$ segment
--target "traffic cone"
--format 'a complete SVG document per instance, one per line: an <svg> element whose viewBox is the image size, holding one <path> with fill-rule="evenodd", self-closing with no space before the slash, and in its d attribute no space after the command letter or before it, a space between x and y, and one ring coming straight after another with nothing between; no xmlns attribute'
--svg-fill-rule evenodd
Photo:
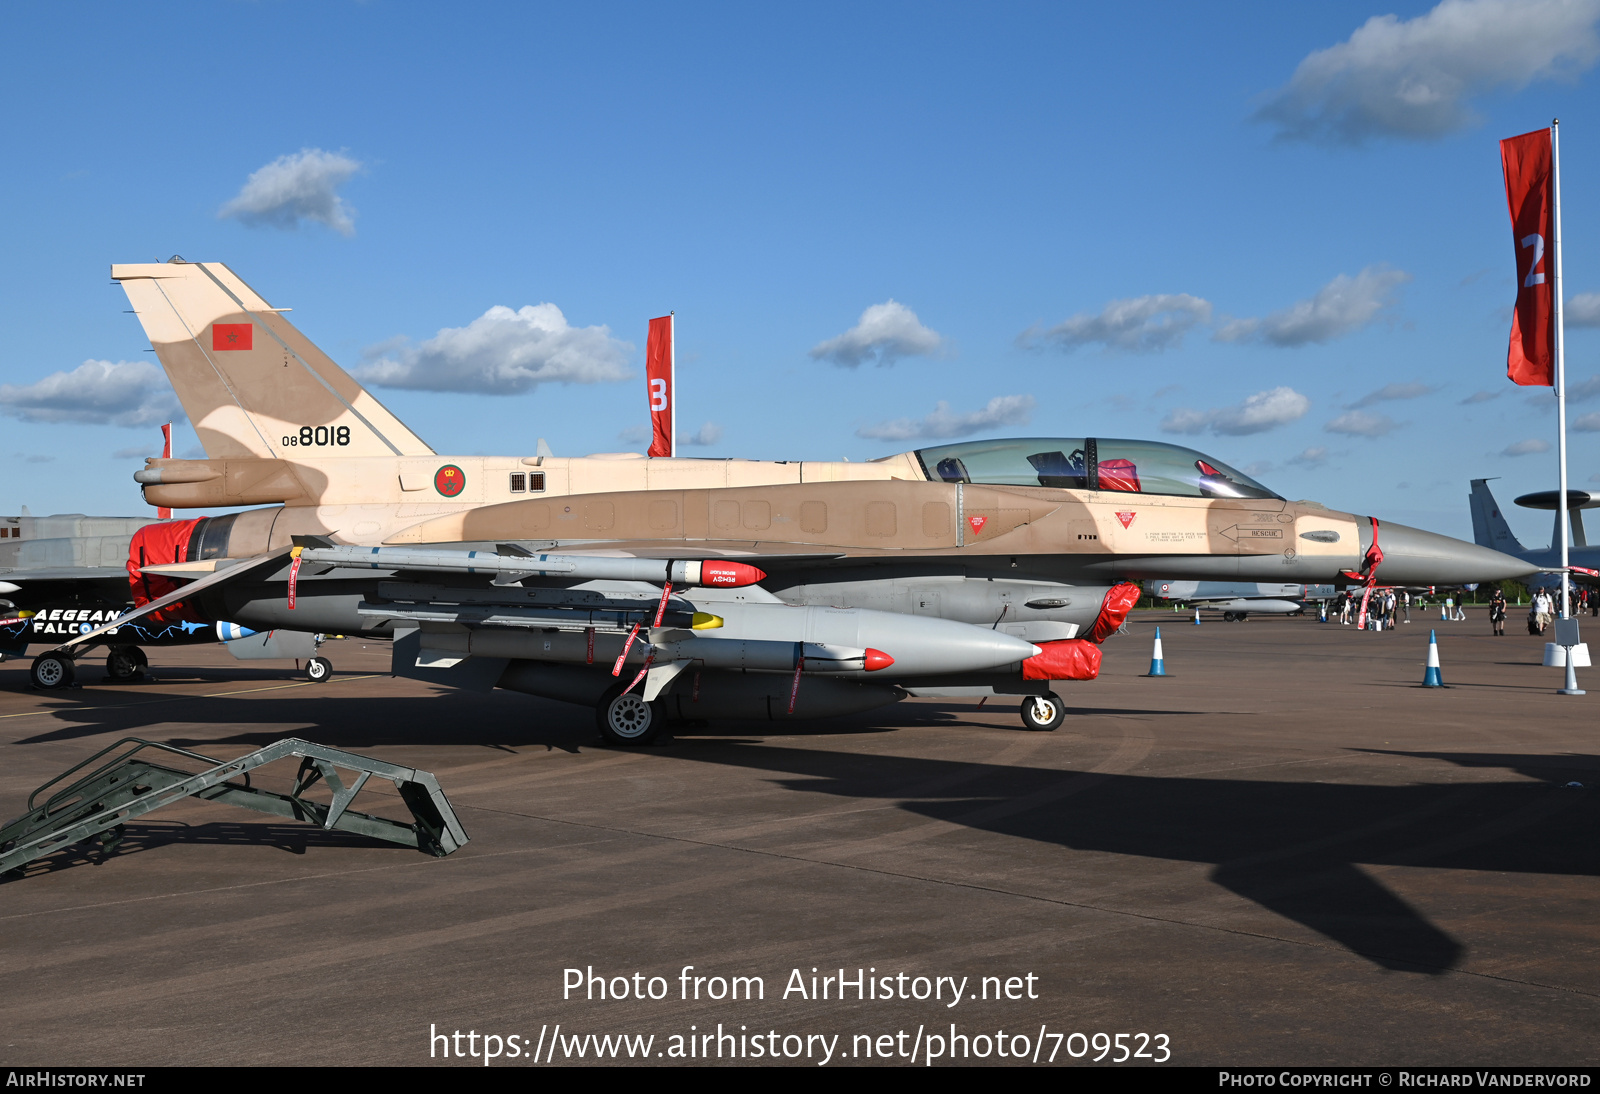
<svg viewBox="0 0 1600 1094"><path fill-rule="evenodd" d="M1151 664L1146 677L1165 677L1163 652L1159 627L1156 627Z"/></svg>
<svg viewBox="0 0 1600 1094"><path fill-rule="evenodd" d="M1435 631L1431 629L1423 687L1444 687L1442 678Z"/></svg>
<svg viewBox="0 0 1600 1094"><path fill-rule="evenodd" d="M1200 611L1197 606L1194 613L1193 625L1201 625Z"/></svg>

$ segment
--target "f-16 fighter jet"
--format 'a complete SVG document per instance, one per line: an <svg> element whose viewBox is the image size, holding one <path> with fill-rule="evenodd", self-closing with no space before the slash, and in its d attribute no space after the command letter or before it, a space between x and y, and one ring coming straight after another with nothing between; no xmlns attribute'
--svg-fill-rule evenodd
<svg viewBox="0 0 1600 1094"><path fill-rule="evenodd" d="M1085 437L977 441L901 453L865 464L628 458L440 457L223 265L179 262L114 267L211 458L150 461L137 476L150 503L182 508L216 504L279 503L197 526L208 547L184 563L143 569L190 585L150 602L151 611L181 600L193 611L258 628L281 626L396 638L396 671L479 687L499 686L595 707L601 731L613 741L647 741L666 718L813 717L870 709L909 695L1018 695L1025 725L1051 729L1065 714L1051 682L1092 677L1099 669L1098 641L1115 629L1138 594L1129 577L1309 582L1339 579L1450 583L1524 575L1531 568L1503 554L1430 533L1285 498L1207 454L1156 442Z"/></svg>
<svg viewBox="0 0 1600 1094"><path fill-rule="evenodd" d="M0 659L25 656L30 645L56 646L64 640L102 627L174 585L172 581L141 573L141 565L173 562L185 557L196 521L153 521L146 517L104 517L70 513L35 518L24 510L20 516L0 517ZM238 660L307 659L307 675L316 682L329 678L331 662L316 656L317 636L290 632L259 634L231 623L197 619L172 611L145 616L101 632L95 643L106 648L106 677L116 682L140 677L149 663L142 647L203 644L223 641ZM53 660L34 682L47 688L72 684L72 663Z"/></svg>

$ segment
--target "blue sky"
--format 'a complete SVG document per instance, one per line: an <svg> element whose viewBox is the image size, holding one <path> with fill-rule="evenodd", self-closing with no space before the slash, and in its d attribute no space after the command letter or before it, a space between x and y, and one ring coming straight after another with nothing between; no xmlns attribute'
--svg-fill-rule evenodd
<svg viewBox="0 0 1600 1094"><path fill-rule="evenodd" d="M1514 267L1496 141L1561 118L1567 298L1600 292L1600 116L1595 115L1598 0L1421 4L777 5L425 5L378 1L364 4L212 3L147 8L12 6L0 13L4 142L0 382L7 474L0 510L143 512L131 475L158 432L146 422L163 398L139 372L120 370L125 411L51 376L93 362L152 358L107 265L171 256L227 262L347 369L367 369L381 398L440 452L527 454L543 436L561 456L626 449L647 415L641 367L647 318L678 311L680 430L716 441L684 453L776 459L864 459L965 435L1142 436L1188 444L1246 468L1283 494L1468 537L1467 479L1494 475L1502 497L1555 485L1553 398L1503 379ZM1600 371L1600 328L1569 327L1568 370L1574 387ZM1600 487L1600 432L1572 432L1572 481ZM1548 540L1547 514L1512 514L1527 543ZM1600 381L1568 418L1600 412ZM1503 454L1530 440L1550 451Z"/></svg>

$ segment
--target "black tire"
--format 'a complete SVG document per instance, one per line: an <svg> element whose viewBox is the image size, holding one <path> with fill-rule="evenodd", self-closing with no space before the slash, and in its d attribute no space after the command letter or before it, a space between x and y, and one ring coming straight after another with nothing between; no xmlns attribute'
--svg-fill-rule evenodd
<svg viewBox="0 0 1600 1094"><path fill-rule="evenodd" d="M33 687L42 690L57 690L71 687L75 678L74 661L69 657L55 652L47 652L34 659L30 674Z"/></svg>
<svg viewBox="0 0 1600 1094"><path fill-rule="evenodd" d="M325 682L331 678L333 667L328 659L318 656L310 659L306 666L306 676L309 681L315 683Z"/></svg>
<svg viewBox="0 0 1600 1094"><path fill-rule="evenodd" d="M1041 696L1028 696L1022 702L1020 712L1024 728L1033 731L1053 731L1065 721L1066 709L1060 698L1052 692Z"/></svg>
<svg viewBox="0 0 1600 1094"><path fill-rule="evenodd" d="M645 702L638 688L623 695L619 687L605 694L596 708L596 722L602 738L612 745L635 746L648 744L656 738L665 726L666 718L657 704Z"/></svg>
<svg viewBox="0 0 1600 1094"><path fill-rule="evenodd" d="M108 651L106 659L106 669L108 677L114 681L124 681L136 679L142 675L147 661L139 647L121 646L112 646Z"/></svg>
<svg viewBox="0 0 1600 1094"><path fill-rule="evenodd" d="M1246 620L1249 614L1244 612L1235 613L1235 621L1242 622Z"/></svg>

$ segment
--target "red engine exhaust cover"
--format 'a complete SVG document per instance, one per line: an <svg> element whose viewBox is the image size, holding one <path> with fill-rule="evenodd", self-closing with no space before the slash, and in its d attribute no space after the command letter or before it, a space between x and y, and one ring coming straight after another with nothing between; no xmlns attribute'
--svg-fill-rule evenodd
<svg viewBox="0 0 1600 1094"><path fill-rule="evenodd" d="M207 519L203 517L189 520L154 523L140 528L131 538L127 568L133 600L136 608L180 588L181 583L168 576L142 573L142 566L190 561L188 554L190 539L197 526ZM186 601L180 601L149 615L147 619L153 623L166 624L181 622L207 623Z"/></svg>

